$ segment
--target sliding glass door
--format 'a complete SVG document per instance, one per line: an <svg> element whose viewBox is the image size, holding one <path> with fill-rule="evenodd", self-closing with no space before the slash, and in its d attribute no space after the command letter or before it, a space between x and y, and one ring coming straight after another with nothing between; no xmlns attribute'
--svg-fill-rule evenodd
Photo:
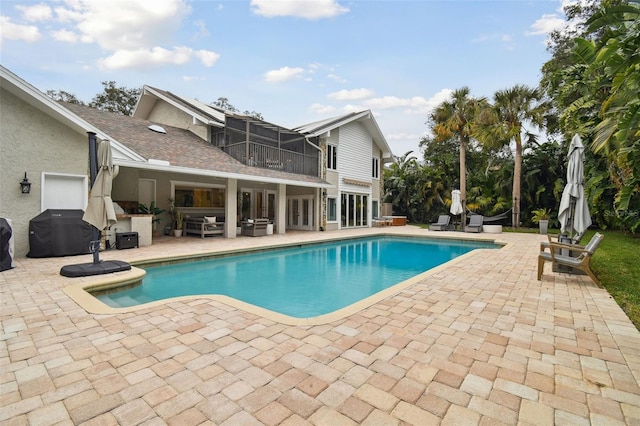
<svg viewBox="0 0 640 426"><path fill-rule="evenodd" d="M341 196L341 228L366 227L368 224L367 220L368 218L368 195L364 194L344 193Z"/></svg>

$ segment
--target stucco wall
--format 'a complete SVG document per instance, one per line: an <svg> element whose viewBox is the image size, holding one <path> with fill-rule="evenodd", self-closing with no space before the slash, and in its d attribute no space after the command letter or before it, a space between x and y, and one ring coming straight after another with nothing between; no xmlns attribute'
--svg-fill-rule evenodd
<svg viewBox="0 0 640 426"><path fill-rule="evenodd" d="M208 130L207 126L201 125L194 125L192 117L184 112L162 101L157 101L147 120L154 122L184 129L187 129L199 137L205 140L208 140Z"/></svg>
<svg viewBox="0 0 640 426"><path fill-rule="evenodd" d="M29 220L41 213L41 176L43 172L78 174L88 174L88 143L86 134L80 134L26 103L8 91L0 89L0 217L10 218L13 222L16 256L25 256L29 249L28 236ZM21 194L19 182L23 179L26 170L31 186L31 194Z"/></svg>

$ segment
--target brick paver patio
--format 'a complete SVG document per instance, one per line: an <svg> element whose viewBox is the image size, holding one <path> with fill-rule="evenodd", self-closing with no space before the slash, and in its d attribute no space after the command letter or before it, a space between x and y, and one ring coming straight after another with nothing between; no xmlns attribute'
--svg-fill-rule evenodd
<svg viewBox="0 0 640 426"><path fill-rule="evenodd" d="M365 425L428 424L640 425L640 333L606 292L584 276L553 274L547 264L542 283L536 280L536 259L541 235L529 234L474 235L441 231L436 235L495 239L508 243L501 251L477 250L461 261L443 267L400 292L343 319L314 326L290 326L205 298L175 301L125 314L101 315L89 314L62 291L64 287L97 278L66 278L59 275L60 266L91 261L89 256L43 259L19 258L17 268L0 273L1 314L0 369L0 420L1 424L174 425L216 424L221 425ZM163 237L148 248L101 252L101 258L133 262L141 259L371 233L437 234L411 226L321 233L298 233L231 240Z"/></svg>

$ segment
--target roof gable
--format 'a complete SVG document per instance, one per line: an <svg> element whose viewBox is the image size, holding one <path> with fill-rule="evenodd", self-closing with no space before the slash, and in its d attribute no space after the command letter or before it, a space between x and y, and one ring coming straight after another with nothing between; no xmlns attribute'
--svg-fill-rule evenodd
<svg viewBox="0 0 640 426"><path fill-rule="evenodd" d="M360 122L370 135L375 144L382 152L383 158L393 162L393 155L387 142L370 110L365 110L358 112L354 112L306 124L295 128L294 130L298 131L310 137L317 137L328 133L332 130L353 122Z"/></svg>

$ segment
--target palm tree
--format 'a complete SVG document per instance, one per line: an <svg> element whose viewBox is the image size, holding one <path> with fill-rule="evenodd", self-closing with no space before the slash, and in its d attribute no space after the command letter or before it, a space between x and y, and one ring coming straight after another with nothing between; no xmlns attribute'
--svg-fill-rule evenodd
<svg viewBox="0 0 640 426"><path fill-rule="evenodd" d="M444 141L457 136L459 143L460 191L463 210L461 220L462 223L466 223L466 153L472 133L473 125L476 114L482 107L486 106L486 98L474 98L469 96L470 90L465 86L453 92L450 100L442 102L432 113L430 117L432 130L435 136L436 141Z"/></svg>
<svg viewBox="0 0 640 426"><path fill-rule="evenodd" d="M543 127L545 114L548 110L548 104L542 101L542 96L538 90L522 85L517 85L508 89L497 91L494 96L494 103L492 108L483 111L481 117L478 117L478 124L475 130L475 134L481 142L489 147L494 147L512 143L515 145L515 150L512 195L512 223L514 227L518 227L520 222L521 181L523 144L522 138L524 129L523 124L528 123L539 129ZM526 132L527 140L535 141L536 135Z"/></svg>

